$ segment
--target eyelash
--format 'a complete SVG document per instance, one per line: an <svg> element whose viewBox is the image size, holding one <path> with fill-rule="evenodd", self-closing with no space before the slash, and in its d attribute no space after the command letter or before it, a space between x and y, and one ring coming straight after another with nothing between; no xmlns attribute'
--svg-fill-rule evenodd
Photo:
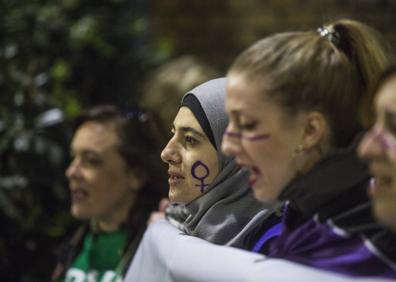
<svg viewBox="0 0 396 282"><path fill-rule="evenodd" d="M198 142L196 139L191 136L187 136L189 135L185 136L185 142L186 144L191 146L197 144Z"/></svg>
<svg viewBox="0 0 396 282"><path fill-rule="evenodd" d="M102 164L102 160L98 158L94 157L82 156L81 159L81 165L85 167L97 167L101 165ZM71 155L70 160L70 162L73 162L77 156Z"/></svg>
<svg viewBox="0 0 396 282"><path fill-rule="evenodd" d="M255 129L255 128L257 124L257 122L255 121L251 122L245 123L240 123L239 125L239 129L249 131Z"/></svg>
<svg viewBox="0 0 396 282"><path fill-rule="evenodd" d="M102 161L101 160L97 158L93 158L89 157L89 158L84 159L86 160L82 160L87 164L92 167L96 167L101 165L102 163Z"/></svg>

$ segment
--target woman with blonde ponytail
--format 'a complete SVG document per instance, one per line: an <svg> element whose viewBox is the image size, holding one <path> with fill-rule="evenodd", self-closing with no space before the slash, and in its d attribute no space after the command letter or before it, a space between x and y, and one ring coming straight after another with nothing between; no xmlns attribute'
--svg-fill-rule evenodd
<svg viewBox="0 0 396 282"><path fill-rule="evenodd" d="M286 201L282 223L277 226L280 236L268 240L269 227L265 226L256 240L252 250L274 257L350 276L372 276L396 278L396 235L380 226L372 217L370 200L367 195L370 176L367 166L356 155L357 141L362 131L367 130L374 120L371 108L374 83L386 66L388 55L376 32L363 23L350 20L340 20L312 31L281 33L264 39L256 43L241 54L232 65L228 73L228 81L226 107L230 120L223 142L223 150L236 158L236 162L250 171L250 178L256 198L264 202Z"/></svg>

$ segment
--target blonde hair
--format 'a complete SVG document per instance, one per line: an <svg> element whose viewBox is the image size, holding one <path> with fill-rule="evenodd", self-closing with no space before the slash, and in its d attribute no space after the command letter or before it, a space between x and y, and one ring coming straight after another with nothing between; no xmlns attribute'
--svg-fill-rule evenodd
<svg viewBox="0 0 396 282"><path fill-rule="evenodd" d="M373 100L373 88L376 80L387 64L389 50L376 31L364 24L353 20L342 19L324 26L325 33L317 31L293 32L276 34L259 41L243 52L232 65L229 71L229 75L243 75L246 79L256 82L263 94L277 102L286 109L289 116L304 110L317 110L323 113L331 128L333 145L348 145L358 131L371 125L373 121L373 114L371 107Z"/></svg>

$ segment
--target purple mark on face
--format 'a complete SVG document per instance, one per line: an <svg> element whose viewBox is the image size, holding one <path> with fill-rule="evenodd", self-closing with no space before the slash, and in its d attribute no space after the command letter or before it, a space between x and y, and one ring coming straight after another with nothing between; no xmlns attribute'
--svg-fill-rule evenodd
<svg viewBox="0 0 396 282"><path fill-rule="evenodd" d="M370 136L375 139L379 142L379 144L384 151L389 151L396 152L396 145L394 141L390 140L389 136L387 136L377 128L375 126L373 129L368 132L369 136Z"/></svg>
<svg viewBox="0 0 396 282"><path fill-rule="evenodd" d="M193 177L201 182L201 183L196 185L197 187L201 187L200 188L201 193L203 193L205 189L205 187L209 186L209 184L205 184L204 181L205 178L208 177L210 172L208 166L206 165L201 161L198 161L194 163L191 168L191 173Z"/></svg>
<svg viewBox="0 0 396 282"><path fill-rule="evenodd" d="M257 135L249 137L242 137L242 138L247 140L249 141L253 141L264 140L270 138L271 135L269 134L260 134L262 135Z"/></svg>
<svg viewBox="0 0 396 282"><path fill-rule="evenodd" d="M225 134L226 136L234 138L237 138L250 141L255 141L264 140L270 138L271 135L269 134L262 134L251 136L243 136L241 133L237 132L226 131Z"/></svg>
<svg viewBox="0 0 396 282"><path fill-rule="evenodd" d="M240 138L242 137L241 134L242 133L236 132L226 131L224 134L229 137L234 138Z"/></svg>

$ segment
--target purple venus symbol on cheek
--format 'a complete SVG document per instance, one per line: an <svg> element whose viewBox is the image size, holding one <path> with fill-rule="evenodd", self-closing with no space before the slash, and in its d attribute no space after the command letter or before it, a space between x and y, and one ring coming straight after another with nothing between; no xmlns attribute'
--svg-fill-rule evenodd
<svg viewBox="0 0 396 282"><path fill-rule="evenodd" d="M205 188L205 187L209 186L209 184L205 184L204 181L209 175L209 169L207 165L205 165L202 161L198 161L194 163L191 168L191 173L194 178L200 181L200 184L194 185L201 188L200 189L201 193L203 193Z"/></svg>

